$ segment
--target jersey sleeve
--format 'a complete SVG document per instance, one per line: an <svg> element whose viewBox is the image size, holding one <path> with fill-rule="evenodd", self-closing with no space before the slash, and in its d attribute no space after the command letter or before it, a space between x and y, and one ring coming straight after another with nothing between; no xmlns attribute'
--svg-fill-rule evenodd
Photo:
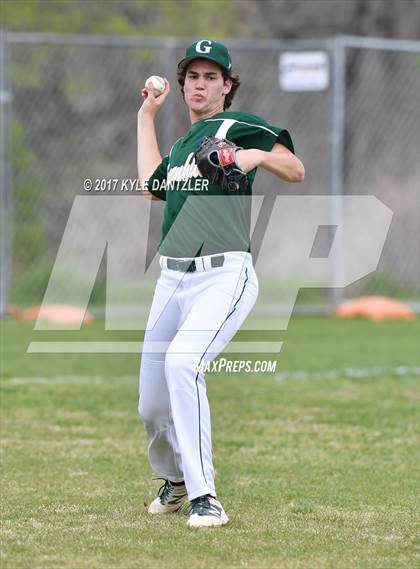
<svg viewBox="0 0 420 569"><path fill-rule="evenodd" d="M169 156L165 156L162 161L150 177L147 182L147 190L154 196L161 200L166 201L166 182L169 159Z"/></svg>
<svg viewBox="0 0 420 569"><path fill-rule="evenodd" d="M236 122L227 134L227 138L236 144L246 149L253 148L266 151L271 151L274 145L278 143L283 145L294 153L294 146L290 135L287 130L269 124L260 118L253 115L247 115L246 117Z"/></svg>

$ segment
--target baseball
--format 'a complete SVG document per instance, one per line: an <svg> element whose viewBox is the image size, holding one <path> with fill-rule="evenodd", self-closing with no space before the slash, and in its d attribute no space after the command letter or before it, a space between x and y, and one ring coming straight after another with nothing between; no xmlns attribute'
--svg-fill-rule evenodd
<svg viewBox="0 0 420 569"><path fill-rule="evenodd" d="M145 83L145 87L147 90L149 82L150 83L152 83L153 87L153 92L155 96L158 96L164 92L165 88L165 83L163 78L159 76L153 75L148 78Z"/></svg>

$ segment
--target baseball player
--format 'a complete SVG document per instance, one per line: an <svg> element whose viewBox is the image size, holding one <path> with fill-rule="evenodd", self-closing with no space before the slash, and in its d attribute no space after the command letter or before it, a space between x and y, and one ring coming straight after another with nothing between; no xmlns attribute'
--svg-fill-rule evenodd
<svg viewBox="0 0 420 569"><path fill-rule="evenodd" d="M148 509L149 514L176 513L186 501L190 500L188 527L222 526L229 520L216 494L212 457L210 412L203 370L226 346L245 320L257 299L258 285L250 250L250 203L256 170L260 166L286 182L301 182L304 177L304 166L295 155L290 134L252 114L227 111L240 84L239 77L232 74L231 58L227 48L218 41L203 39L188 46L185 57L178 65L177 78L192 123L189 132L175 142L167 156L161 157L155 129L155 118L171 90L166 78L164 93L157 95L150 83L142 92L144 100L138 114L138 175L147 198L164 201L162 236L159 246L161 275L157 283L146 330L140 372L139 412L149 437L148 455L151 466L164 482Z"/></svg>

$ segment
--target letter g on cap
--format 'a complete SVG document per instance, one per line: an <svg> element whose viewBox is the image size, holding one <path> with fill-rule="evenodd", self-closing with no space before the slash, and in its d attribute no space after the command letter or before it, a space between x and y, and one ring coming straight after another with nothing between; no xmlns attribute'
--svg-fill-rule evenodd
<svg viewBox="0 0 420 569"><path fill-rule="evenodd" d="M210 40L202 40L196 43L196 51L199 53L208 53L211 51L211 47L212 43ZM202 46L204 45L202 44L208 44L206 45Z"/></svg>

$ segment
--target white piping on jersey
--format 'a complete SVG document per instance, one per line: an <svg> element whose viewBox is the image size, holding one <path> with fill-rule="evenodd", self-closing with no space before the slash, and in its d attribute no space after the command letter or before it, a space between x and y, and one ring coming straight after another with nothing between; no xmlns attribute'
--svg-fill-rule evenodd
<svg viewBox="0 0 420 569"><path fill-rule="evenodd" d="M172 151L175 146L179 140L180 140L184 137L179 137L172 146L168 155L169 159L171 158Z"/></svg>
<svg viewBox="0 0 420 569"><path fill-rule="evenodd" d="M242 124L253 127L257 127L267 131L271 134L277 137L279 135L278 134L266 127L261 125L249 123L242 121L241 121L234 119L228 119L219 118L215 119L205 119L205 122L216 121L220 121L229 122L229 124L228 129L234 123ZM214 136L218 136L220 129L219 129L217 134ZM227 129L226 131L225 135L227 133Z"/></svg>
<svg viewBox="0 0 420 569"><path fill-rule="evenodd" d="M235 123L235 119L223 119L223 121L219 128L214 136L217 138L222 139L226 138L227 133L231 126Z"/></svg>

